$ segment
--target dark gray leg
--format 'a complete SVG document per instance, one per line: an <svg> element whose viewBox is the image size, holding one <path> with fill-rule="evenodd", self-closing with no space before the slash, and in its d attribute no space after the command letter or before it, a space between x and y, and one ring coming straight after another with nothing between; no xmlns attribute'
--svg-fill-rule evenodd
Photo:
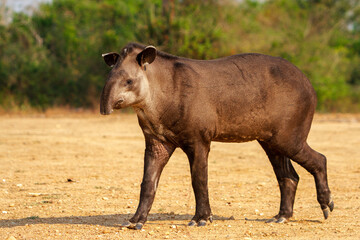
<svg viewBox="0 0 360 240"><path fill-rule="evenodd" d="M174 146L166 143L163 143L155 139L146 137L146 147L144 161L144 173L141 188L139 205L135 214L130 220L122 225L129 228L134 228L140 230L147 219L147 217L153 203L160 176L164 167L167 163L175 148Z"/></svg>
<svg viewBox="0 0 360 240"><path fill-rule="evenodd" d="M196 208L195 215L189 223L188 226L193 226L197 224L199 226L205 226L208 219L212 223L212 217L211 210L209 202L208 187L208 155L210 148L210 144L197 143L196 145L183 147L184 152L187 154L189 161L190 165L192 182L193 190L195 195L196 203Z"/></svg>
<svg viewBox="0 0 360 240"><path fill-rule="evenodd" d="M292 165L290 159L287 157L282 155L265 143L261 142L260 143L268 156L271 163L274 171L276 175L280 190L281 194L280 209L278 214L267 222L272 222L281 223L286 222L293 214L293 208L297 186L298 185L299 177Z"/></svg>
<svg viewBox="0 0 360 240"><path fill-rule="evenodd" d="M294 161L298 163L314 176L316 186L317 194L317 199L320 205L324 215L324 218L327 219L331 211L333 211L334 203L331 198L331 194L330 190L328 186L327 173L327 161L325 156L315 151L306 143L304 143L303 147L298 153L291 157Z"/></svg>

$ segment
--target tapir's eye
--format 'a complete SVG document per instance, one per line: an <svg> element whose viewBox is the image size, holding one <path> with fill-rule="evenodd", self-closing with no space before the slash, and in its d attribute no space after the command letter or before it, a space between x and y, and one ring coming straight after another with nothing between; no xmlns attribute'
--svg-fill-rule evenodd
<svg viewBox="0 0 360 240"><path fill-rule="evenodd" d="M126 84L129 85L131 85L133 82L133 80L129 79L127 81L126 79Z"/></svg>

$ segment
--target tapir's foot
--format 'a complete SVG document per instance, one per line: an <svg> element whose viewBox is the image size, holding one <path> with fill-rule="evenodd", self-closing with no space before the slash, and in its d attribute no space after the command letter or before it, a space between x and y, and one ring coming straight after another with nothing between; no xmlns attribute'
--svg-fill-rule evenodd
<svg viewBox="0 0 360 240"><path fill-rule="evenodd" d="M323 212L323 213L325 220L329 217L331 211L332 212L334 208L334 203L331 196L330 191L318 191L317 194L317 199Z"/></svg>
<svg viewBox="0 0 360 240"><path fill-rule="evenodd" d="M130 229L141 230L147 219L147 216L146 216L139 214L135 214L130 220L122 224L121 227L125 227Z"/></svg>
<svg viewBox="0 0 360 240"><path fill-rule="evenodd" d="M205 218L201 218L194 216L192 220L188 223L188 226L193 226L197 225L199 227L206 226L207 222L207 220L209 220L211 224L213 222L213 218L211 214L209 217Z"/></svg>
<svg viewBox="0 0 360 240"><path fill-rule="evenodd" d="M277 216L275 216L272 218L266 221L266 223L285 223L289 221L289 218L287 218L283 216L275 215Z"/></svg>
<svg viewBox="0 0 360 240"><path fill-rule="evenodd" d="M286 213L281 211L281 212L272 218L266 221L266 223L285 223L289 222L289 220L291 217L292 216L292 212L288 212Z"/></svg>
<svg viewBox="0 0 360 240"><path fill-rule="evenodd" d="M329 203L327 205L323 206L321 206L324 216L324 217L326 220L329 216L331 211L332 212L334 208L334 203L331 197L330 198Z"/></svg>
<svg viewBox="0 0 360 240"><path fill-rule="evenodd" d="M129 221L126 222L121 225L122 227L126 227L130 229L141 230L143 226L143 223L137 222L139 223L133 223Z"/></svg>

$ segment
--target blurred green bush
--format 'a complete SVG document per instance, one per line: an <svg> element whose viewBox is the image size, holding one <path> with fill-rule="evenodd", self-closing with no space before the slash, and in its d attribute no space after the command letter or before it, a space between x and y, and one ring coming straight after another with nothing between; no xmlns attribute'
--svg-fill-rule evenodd
<svg viewBox="0 0 360 240"><path fill-rule="evenodd" d="M20 13L13 13L11 23L0 23L0 106L6 109L30 107L44 109L55 106L86 107L98 107L99 96L109 68L102 62L101 53L112 51L120 51L125 44L131 41L155 45L160 49L176 55L200 59L210 59L245 52L257 52L285 58L299 67L311 80L318 95L318 110L323 111L358 112L360 108L360 8L358 0L296 0L292 1L280 0L257 1L205 0L198 1L182 0L102 0L54 0L50 3L42 4L39 10L31 16ZM0 16L5 16L3 11Z"/></svg>

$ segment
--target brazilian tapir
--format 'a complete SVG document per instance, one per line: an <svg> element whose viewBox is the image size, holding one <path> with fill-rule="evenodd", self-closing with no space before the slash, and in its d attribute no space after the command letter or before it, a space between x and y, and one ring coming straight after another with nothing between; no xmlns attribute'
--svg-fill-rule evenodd
<svg viewBox="0 0 360 240"><path fill-rule="evenodd" d="M318 200L326 220L334 207L328 187L326 157L310 148L306 141L311 125L317 101L315 91L306 76L296 67L284 59L260 54L241 54L213 60L195 60L174 56L158 50L152 46L145 46L135 43L130 43L119 53L107 53L102 55L106 63L112 67L101 95L100 112L105 115L110 114L113 110L132 106L136 113L145 138L146 145L144 161L144 173L141 186L140 201L135 215L123 225L130 228L141 229L146 220L153 202L161 173L176 148L181 148L187 156L190 164L192 184L196 201L196 212L189 225L205 226L208 220L212 222L212 214L209 202L208 189L208 157L211 141L230 142L243 142L257 140L266 153L272 165L277 178L281 194L280 209L278 214L268 221L280 223L286 222L292 216L294 200L299 177L292 165L290 159L299 164L312 174L315 180Z"/></svg>

